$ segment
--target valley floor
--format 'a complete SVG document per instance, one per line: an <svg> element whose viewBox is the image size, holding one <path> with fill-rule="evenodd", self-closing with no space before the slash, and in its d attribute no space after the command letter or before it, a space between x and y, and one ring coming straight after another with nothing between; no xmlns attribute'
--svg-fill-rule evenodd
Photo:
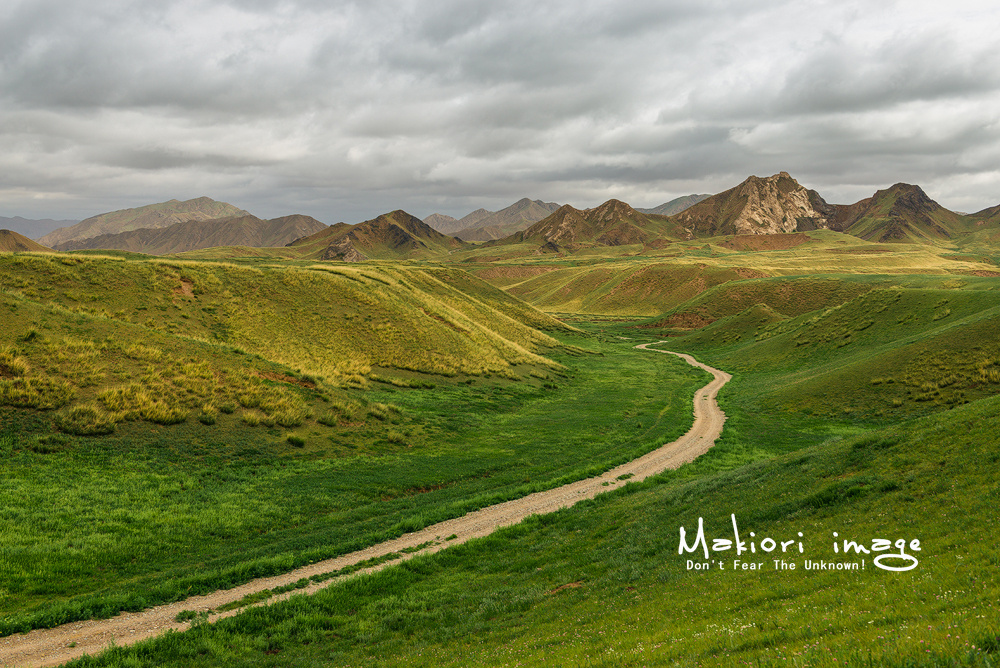
<svg viewBox="0 0 1000 668"><path fill-rule="evenodd" d="M182 630L190 625L183 618L212 621L237 614L242 606L228 609L235 604L263 599L273 602L287 598L294 593L312 593L342 579L337 575L358 566L354 573L369 573L391 564L486 536L500 528L518 523L530 516L550 513L630 483L636 482L691 461L708 450L721 434L725 418L716 401L719 389L732 378L729 374L698 362L689 355L670 353L713 375L713 380L694 393L694 424L684 436L639 458L616 467L600 475L485 508L334 559L325 560L280 576L258 579L238 587L135 613L124 613L111 619L75 623L0 639L0 665L50 666L105 649L108 645L122 646L158 635L169 629ZM650 344L638 344L635 348L660 353L668 352L649 348Z"/></svg>

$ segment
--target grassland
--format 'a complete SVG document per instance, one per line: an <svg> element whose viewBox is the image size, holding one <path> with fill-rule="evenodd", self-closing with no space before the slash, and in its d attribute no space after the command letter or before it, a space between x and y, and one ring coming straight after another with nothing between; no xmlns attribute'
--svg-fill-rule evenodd
<svg viewBox="0 0 1000 668"><path fill-rule="evenodd" d="M483 322L489 312L511 336L526 330L550 346L547 358L513 348L535 363L509 367L513 373L444 375L413 371L411 358L373 369L358 382L336 383L289 368L237 345L172 333L169 322L196 312L198 296L175 295L166 281L167 309L156 308L158 291L150 291L151 310L163 317L151 326L106 313L106 301L75 299L71 287L87 276L107 282L108 275L90 271L66 280L57 271L33 284L28 273L8 272L4 279L18 285L4 294L4 342L0 356L1 422L0 443L4 469L0 630L5 633L130 610L215 589L340 554L479 507L586 476L632 458L682 433L690 423L688 397L701 378L684 364L604 344L563 328L558 341L514 318L526 307L488 287L469 308ZM446 305L482 282L438 272L441 312L463 323ZM136 289L128 264L101 260L117 280L116 304L127 304ZM184 267L195 287L218 267ZM225 267L229 287L240 272ZM138 267L156 277L167 268Z"/></svg>
<svg viewBox="0 0 1000 668"><path fill-rule="evenodd" d="M7 631L136 608L308 563L490 503L580 477L635 455L687 428L690 391L702 381L681 363L651 362L631 346L659 338L735 375L719 399L730 420L716 448L676 472L466 545L208 626L83 661L80 665L977 665L1000 663L996 535L1000 348L995 336L1000 300L989 254L975 246L876 244L821 230L771 248L732 238L674 244L628 257L642 248L483 262L487 248L451 258L474 275L430 265L284 266L271 256L228 264L54 257L30 270L14 264L0 276L16 331L0 343L0 381L49 378L23 390L39 405L6 403L0 445L12 482L4 543L15 546L4 563L16 586L1 598ZM794 574L773 569L689 571L677 550L678 526L694 527L699 517L722 537L734 512L743 531L786 541L803 531L805 548ZM830 550L833 530L852 540L916 538L924 544L914 571L825 572L805 571L803 559L844 561ZM164 396L184 404L189 419L169 426L129 412L128 380L153 367ZM46 437L74 401L123 417L109 435ZM241 405L241 381L293 398L306 416L287 429L261 409ZM378 318L429 329L413 338L385 335ZM324 360L304 360L302 335L316 333ZM128 356L140 330L159 361ZM203 406L228 403L212 425L198 421ZM523 305L518 295L572 323L581 333ZM486 342L475 356L454 344L474 334ZM350 352L348 366L329 365L335 351ZM382 336L381 354L361 339ZM85 286L93 275L113 291ZM278 338L262 338L273 319ZM407 354L426 345L434 356Z"/></svg>
<svg viewBox="0 0 1000 668"><path fill-rule="evenodd" d="M657 249L638 246L606 247L561 258L551 254L506 257L497 253L502 249L480 249L466 254L456 253L451 260L485 280L546 311L625 316L653 316L664 313L720 284L752 278L845 274L863 276L869 274L967 276L990 276L999 274L990 254L964 251L959 244L875 244L844 234L822 230L797 235L782 235L750 243L743 237L730 236L666 244ZM794 236L796 244L780 243Z"/></svg>
<svg viewBox="0 0 1000 668"><path fill-rule="evenodd" d="M736 469L691 477L684 469L452 549L339 585L308 598L297 598L135 647L118 649L74 665L296 665L563 665L567 666L712 665L891 666L996 665L1000 652L998 556L996 551L999 456L995 447L1000 399L990 398L892 427L822 443ZM681 525L693 531L702 517L710 537L732 537L730 515L736 513L744 540L801 540L804 552L783 556L796 570L775 570L772 555L746 554L739 561L764 564L760 570L732 570L733 552L704 572L687 569L688 554L678 554L678 532ZM920 540L917 568L896 573L873 567L871 555L833 553L834 535L870 546L873 538ZM864 571L805 571L805 561L858 562L865 558Z"/></svg>
<svg viewBox="0 0 1000 668"><path fill-rule="evenodd" d="M247 267L230 264L157 260L137 261L88 256L10 254L0 256L0 288L12 298L140 326L144 328L225 345L319 376L332 384L361 383L374 367L454 376L496 374L512 377L526 374L527 367L557 367L538 353L560 345L540 329L565 330L563 325L482 282L448 268L420 267L316 265L310 268L274 266Z"/></svg>

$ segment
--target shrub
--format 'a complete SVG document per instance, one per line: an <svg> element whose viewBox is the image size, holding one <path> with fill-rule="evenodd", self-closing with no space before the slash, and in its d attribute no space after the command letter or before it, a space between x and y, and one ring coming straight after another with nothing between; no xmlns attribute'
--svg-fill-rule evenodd
<svg viewBox="0 0 1000 668"><path fill-rule="evenodd" d="M156 423L166 425L175 424L183 422L187 419L187 412L181 407L172 405L162 401L156 401L139 412L143 419Z"/></svg>
<svg viewBox="0 0 1000 668"><path fill-rule="evenodd" d="M217 418L217 410L210 404L204 404L198 417L199 422L206 425L212 425L216 424Z"/></svg>
<svg viewBox="0 0 1000 668"><path fill-rule="evenodd" d="M0 351L0 377L22 377L27 373L28 369L27 361L23 358L18 356L15 350L11 348L2 348Z"/></svg>
<svg viewBox="0 0 1000 668"><path fill-rule="evenodd" d="M115 422L113 417L95 405L80 405L73 408L57 416L56 423L59 429L68 433L83 436L111 434L115 428Z"/></svg>
<svg viewBox="0 0 1000 668"><path fill-rule="evenodd" d="M291 445L295 447L304 447L305 443L304 439L298 436L294 435L289 435L287 438L287 442Z"/></svg>
<svg viewBox="0 0 1000 668"><path fill-rule="evenodd" d="M59 408L66 405L73 399L74 391L67 381L44 377L39 378L17 378L0 380L0 405L7 405L44 410Z"/></svg>

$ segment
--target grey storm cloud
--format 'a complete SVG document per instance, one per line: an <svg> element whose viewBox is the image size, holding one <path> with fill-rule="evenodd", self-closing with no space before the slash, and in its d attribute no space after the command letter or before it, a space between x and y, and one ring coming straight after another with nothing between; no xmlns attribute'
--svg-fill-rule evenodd
<svg viewBox="0 0 1000 668"><path fill-rule="evenodd" d="M424 217L435 210L459 216L481 206L496 209L524 196L590 207L612 196L646 207L689 192L718 192L750 175L788 171L832 201L853 201L900 180L919 183L945 206L970 211L1000 202L1000 58L991 33L1000 11L984 1L908 2L582 0L548 2L229 0L13 0L0 9L0 215L65 218L168 199L209 195L269 217L299 211L329 222L355 222L398 207Z"/></svg>

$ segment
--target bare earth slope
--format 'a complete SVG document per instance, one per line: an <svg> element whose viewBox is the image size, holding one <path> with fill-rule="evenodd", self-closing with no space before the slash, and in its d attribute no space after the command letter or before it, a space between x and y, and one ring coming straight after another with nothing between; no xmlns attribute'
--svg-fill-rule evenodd
<svg viewBox="0 0 1000 668"><path fill-rule="evenodd" d="M184 610L209 611L257 592L296 582L300 579L331 572L371 559L399 553L398 559L355 572L367 573L418 555L430 553L486 535L502 527L516 524L531 515L550 513L596 495L680 466L707 452L721 433L726 418L715 400L719 389L732 378L729 374L696 361L689 355L648 348L665 341L635 346L640 349L675 355L713 375L713 381L695 392L693 425L684 436L639 458L610 470L601 475L478 510L356 552L310 565L280 576L259 579L238 587L135 613L124 613L111 619L80 622L0 639L0 665L35 666L53 666L87 654L97 653L111 645L130 644L165 632L169 629L184 630L189 624L174 622L175 615ZM309 594L341 579L335 578L267 600L273 602L297 593ZM209 616L213 620L239 613L235 610ZM427 547L409 552L401 552L422 545Z"/></svg>

